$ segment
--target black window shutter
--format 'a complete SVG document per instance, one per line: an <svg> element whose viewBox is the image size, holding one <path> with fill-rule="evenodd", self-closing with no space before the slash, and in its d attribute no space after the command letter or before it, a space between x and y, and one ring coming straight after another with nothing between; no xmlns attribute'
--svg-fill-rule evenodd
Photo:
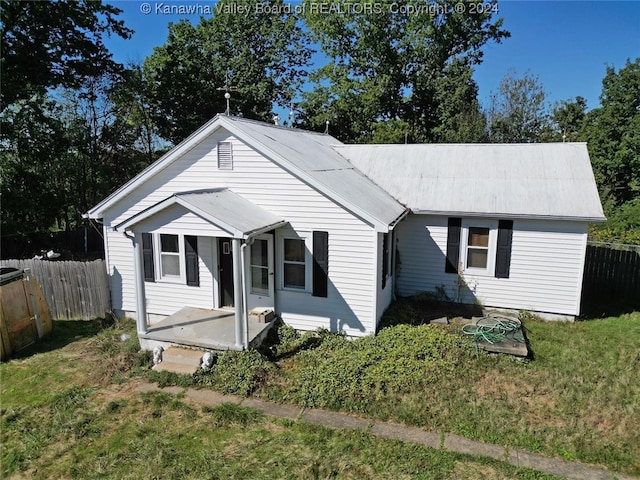
<svg viewBox="0 0 640 480"><path fill-rule="evenodd" d="M382 289L384 289L386 285L387 276L389 271L389 233L383 234L382 255Z"/></svg>
<svg viewBox="0 0 640 480"><path fill-rule="evenodd" d="M328 232L320 231L313 231L313 270L312 274L313 282L313 296L322 297L327 297L328 289Z"/></svg>
<svg viewBox="0 0 640 480"><path fill-rule="evenodd" d="M461 224L461 218L452 217L448 219L448 226L447 243L445 273L457 273L458 271L459 256L460 250Z"/></svg>
<svg viewBox="0 0 640 480"><path fill-rule="evenodd" d="M154 270L154 257L153 248L152 233L142 233L142 243L143 257L144 275L145 281L153 282L155 281Z"/></svg>
<svg viewBox="0 0 640 480"><path fill-rule="evenodd" d="M495 277L500 278L509 278L511 253L512 247L512 241L513 221L509 220L500 220L498 227L497 248L495 270Z"/></svg>
<svg viewBox="0 0 640 480"><path fill-rule="evenodd" d="M186 275L187 285L192 286L199 286L199 269L197 243L197 236L185 236L185 253Z"/></svg>

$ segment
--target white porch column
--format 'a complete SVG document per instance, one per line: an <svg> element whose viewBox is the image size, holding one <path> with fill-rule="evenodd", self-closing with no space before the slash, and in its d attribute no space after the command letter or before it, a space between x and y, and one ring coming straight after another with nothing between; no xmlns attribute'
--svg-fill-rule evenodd
<svg viewBox="0 0 640 480"><path fill-rule="evenodd" d="M134 234L133 242L134 250L135 279L136 289L136 317L137 331L139 335L147 333L147 322L146 303L145 284L143 258L142 238L142 234L138 232Z"/></svg>
<svg viewBox="0 0 640 480"><path fill-rule="evenodd" d="M235 334L235 339L236 347L242 350L243 342L243 284L242 280L244 272L242 271L241 246L241 240L233 237L232 242L233 278L234 286Z"/></svg>

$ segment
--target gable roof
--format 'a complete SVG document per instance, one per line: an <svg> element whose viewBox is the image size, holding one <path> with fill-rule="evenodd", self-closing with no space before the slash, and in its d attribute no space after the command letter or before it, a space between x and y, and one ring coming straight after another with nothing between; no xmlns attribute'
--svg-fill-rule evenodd
<svg viewBox="0 0 640 480"><path fill-rule="evenodd" d="M148 208L134 215L116 226L116 230L126 230L135 225L174 205L180 205L209 222L228 232L234 238L247 238L251 235L270 230L286 224L287 222L225 188L185 192L176 193Z"/></svg>
<svg viewBox="0 0 640 480"><path fill-rule="evenodd" d="M551 143L547 144L431 144L409 145L335 145L335 149L374 182L415 213L449 214L465 216L478 216L562 219L586 221L604 221L605 219L585 143Z"/></svg>
<svg viewBox="0 0 640 480"><path fill-rule="evenodd" d="M341 142L331 136L292 128L280 127L260 122L230 116L218 115L165 155L111 195L90 210L86 215L90 218L101 218L106 210L125 197L136 188L183 155L221 127L333 201L374 226L379 231L387 231L401 217L406 213L406 209L390 195L377 186L331 147Z"/></svg>

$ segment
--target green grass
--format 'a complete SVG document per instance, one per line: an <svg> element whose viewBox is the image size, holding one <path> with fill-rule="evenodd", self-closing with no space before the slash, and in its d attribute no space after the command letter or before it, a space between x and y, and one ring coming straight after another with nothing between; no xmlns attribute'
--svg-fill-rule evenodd
<svg viewBox="0 0 640 480"><path fill-rule="evenodd" d="M270 418L255 410L232 404L223 404L216 407L201 407L187 402L182 397L161 392L135 393L129 380L150 367L149 354L137 353L135 340L120 338L123 333L134 335L134 323L125 321L110 325L102 323L56 322L53 335L44 342L0 366L2 405L0 409L0 478L105 478L109 479L170 478L218 479L237 478L271 479L278 478L372 478L453 478L458 479L501 478L550 479L554 477L489 459L461 455L373 437L365 432L342 432L302 423ZM241 389L256 379L248 375L231 383ZM257 357L247 353L243 364L251 372ZM236 367L223 366L222 375L228 375Z"/></svg>
<svg viewBox="0 0 640 480"><path fill-rule="evenodd" d="M632 474L640 473L640 431L637 427L640 416L640 378L637 374L640 359L640 312L586 322L543 322L530 317L525 324L535 357L533 361L518 361L509 356L481 354L476 356L474 347L461 339L459 325L446 327L419 325L430 305L420 297L416 300L405 300L395 304L385 318L386 327L377 336L350 341L322 330L298 335L286 326L274 333L271 346L260 357L254 351L221 356L212 372L198 374L193 378L183 377L183 384L210 387L229 393L252 395L276 401L359 413L374 419L389 420L442 432L456 433L471 438L597 465ZM399 321L415 325L392 325Z"/></svg>

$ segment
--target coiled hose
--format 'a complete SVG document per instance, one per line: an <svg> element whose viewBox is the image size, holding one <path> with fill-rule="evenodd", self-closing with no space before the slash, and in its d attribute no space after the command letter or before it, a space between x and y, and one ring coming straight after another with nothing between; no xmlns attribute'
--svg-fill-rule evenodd
<svg viewBox="0 0 640 480"><path fill-rule="evenodd" d="M525 343L524 337L521 331L521 322L516 319L505 319L488 316L479 319L474 323L465 324L462 328L462 332L466 335L472 336L476 342L483 341L492 344L498 343L507 339L517 341L521 343Z"/></svg>

